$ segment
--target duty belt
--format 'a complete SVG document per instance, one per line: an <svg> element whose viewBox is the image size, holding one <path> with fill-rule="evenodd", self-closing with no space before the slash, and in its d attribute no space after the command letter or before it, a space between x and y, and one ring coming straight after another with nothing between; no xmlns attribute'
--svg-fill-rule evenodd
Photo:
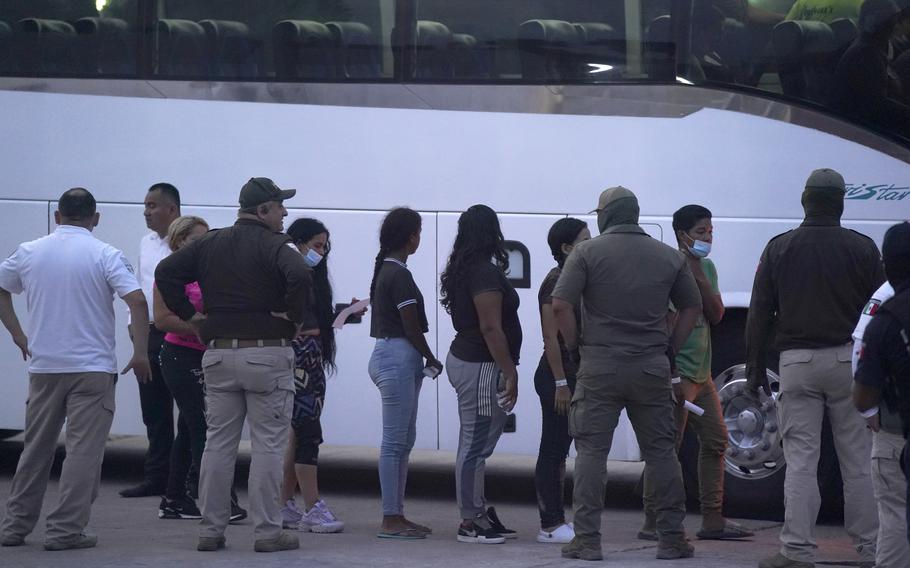
<svg viewBox="0 0 910 568"><path fill-rule="evenodd" d="M210 340L207 344L209 348L218 349L232 349L258 347L286 347L291 345L291 340L280 338L282 339L229 339L220 338Z"/></svg>

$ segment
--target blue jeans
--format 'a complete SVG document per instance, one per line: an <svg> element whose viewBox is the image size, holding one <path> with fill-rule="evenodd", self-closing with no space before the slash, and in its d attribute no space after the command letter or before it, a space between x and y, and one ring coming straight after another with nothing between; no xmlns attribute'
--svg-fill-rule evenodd
<svg viewBox="0 0 910 568"><path fill-rule="evenodd" d="M403 505L409 457L416 438L416 423L420 388L423 380L423 358L406 338L379 338L376 342L368 367L370 377L379 389L382 401L383 433L378 467L382 494L382 509L385 516L403 515Z"/></svg>

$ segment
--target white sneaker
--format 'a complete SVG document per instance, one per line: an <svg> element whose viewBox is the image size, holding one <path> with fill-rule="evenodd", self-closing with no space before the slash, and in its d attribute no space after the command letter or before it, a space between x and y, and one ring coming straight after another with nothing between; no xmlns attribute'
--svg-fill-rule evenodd
<svg viewBox="0 0 910 568"><path fill-rule="evenodd" d="M572 541L575 536L574 530L570 524L562 524L554 530L550 532L540 529L536 538L537 542L546 543L553 543L566 544Z"/></svg>
<svg viewBox="0 0 910 568"><path fill-rule="evenodd" d="M318 533L337 533L343 531L345 526L343 522L337 519L337 518L322 500L318 500L314 506L304 513L302 518L297 525L297 530Z"/></svg>
<svg viewBox="0 0 910 568"><path fill-rule="evenodd" d="M289 499L281 510L283 528L288 529L297 529L298 524L302 520L304 513L299 507L294 499Z"/></svg>

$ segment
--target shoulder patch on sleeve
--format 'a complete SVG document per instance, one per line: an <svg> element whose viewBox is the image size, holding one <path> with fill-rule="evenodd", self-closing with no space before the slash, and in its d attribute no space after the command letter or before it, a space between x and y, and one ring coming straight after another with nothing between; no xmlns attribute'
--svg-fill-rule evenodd
<svg viewBox="0 0 910 568"><path fill-rule="evenodd" d="M882 303L880 300L873 298L866 304L862 312L864 315L873 316L875 315Z"/></svg>

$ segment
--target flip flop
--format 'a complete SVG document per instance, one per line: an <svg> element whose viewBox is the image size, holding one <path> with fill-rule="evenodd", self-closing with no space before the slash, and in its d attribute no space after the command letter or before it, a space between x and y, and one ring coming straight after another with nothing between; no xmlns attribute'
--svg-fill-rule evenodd
<svg viewBox="0 0 910 568"><path fill-rule="evenodd" d="M399 531L385 532L380 532L376 534L377 538L404 540L412 540L425 539L427 534L413 528L407 528Z"/></svg>
<svg viewBox="0 0 910 568"><path fill-rule="evenodd" d="M737 523L728 520L722 529L714 530L699 530L696 534L697 538L704 540L736 540L750 538L755 534Z"/></svg>
<svg viewBox="0 0 910 568"><path fill-rule="evenodd" d="M419 524L405 519L405 523L411 528L424 533L428 535L433 533L431 528Z"/></svg>

